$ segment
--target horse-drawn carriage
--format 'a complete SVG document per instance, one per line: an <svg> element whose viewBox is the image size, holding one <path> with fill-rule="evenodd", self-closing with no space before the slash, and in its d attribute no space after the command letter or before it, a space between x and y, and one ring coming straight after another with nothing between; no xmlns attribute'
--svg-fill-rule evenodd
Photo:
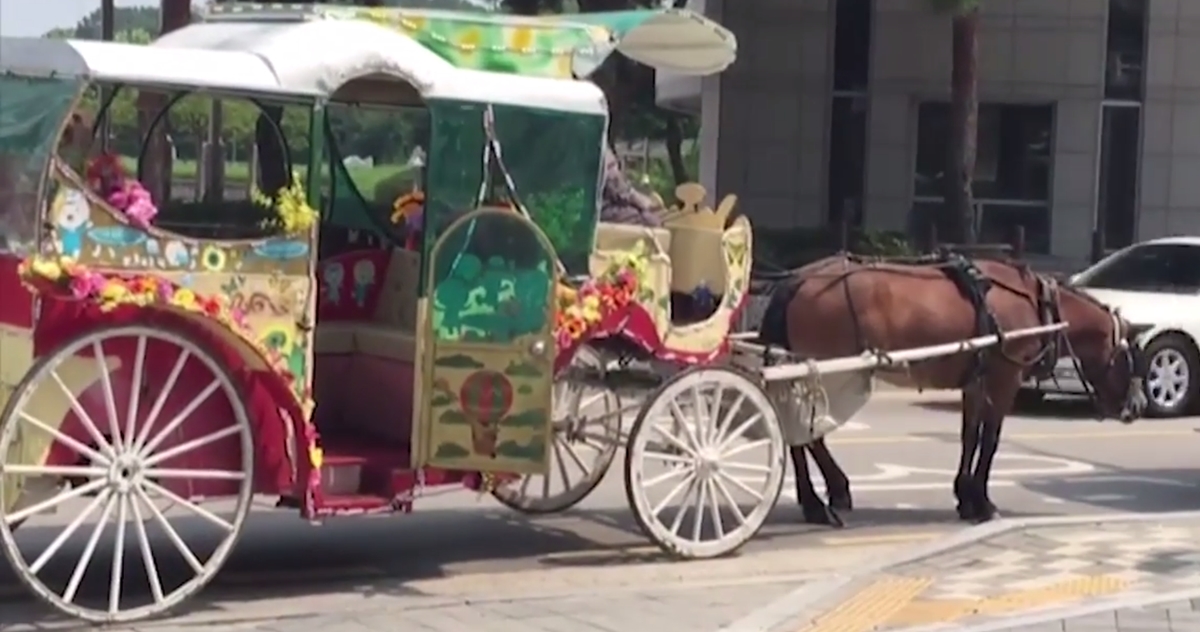
<svg viewBox="0 0 1200 632"><path fill-rule="evenodd" d="M693 559L730 553L758 531L780 492L788 443L803 443L833 427L816 428L813 408L793 405L783 425L777 407L823 394L814 363L752 371L726 360L736 346L761 359L762 351L728 333L748 291L752 231L746 217L733 217L732 197L710 210L699 187L684 185L663 229L598 224L595 202L607 117L603 94L584 78L613 50L676 72L715 73L733 61L733 36L687 11L657 11L565 18L523 18L400 10L236 5L148 45L0 38L0 297L0 543L24 585L67 615L98 622L135 620L162 613L200 590L224 563L243 529L254 495L274 496L310 521L338 515L408 511L426 489L454 484L491 492L523 511L560 511L592 491L624 441L627 496L646 535L667 551ZM157 126L180 99L191 93L250 100L261 112L255 132L276 149L263 156L261 188L250 200L178 205L156 197L141 179L165 153ZM375 205L347 173L328 112L361 106L426 108L429 115L420 224L395 223L391 204ZM80 97L98 85L111 95L132 89L152 111L134 177L114 155L74 151L92 134L78 114ZM892 355L893 362L951 354L998 341L993 337ZM868 354L826 363L823 372L866 371L882 360ZM648 357L680 369L666 381L632 368L629 360ZM844 421L869 393L869 377L829 413ZM284 106L303 114L303 139L288 137L279 122ZM622 431L622 390L640 391L630 432ZM19 534L49 520L50 542L21 546ZM562 472L564 491L548 493L552 473ZM172 527L171 512L192 520L187 530ZM585 474L571 483L564 468L574 464ZM1062 327L1052 325L1007 335L1035 335ZM596 452L590 463L576 453L587 445ZM541 497L529 488L541 476Z"/></svg>

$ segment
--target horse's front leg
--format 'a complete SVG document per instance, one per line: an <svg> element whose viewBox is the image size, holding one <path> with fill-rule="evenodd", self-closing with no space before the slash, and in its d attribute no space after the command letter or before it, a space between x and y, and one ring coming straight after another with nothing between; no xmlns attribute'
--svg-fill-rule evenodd
<svg viewBox="0 0 1200 632"><path fill-rule="evenodd" d="M1004 419L1013 407L1020 384L1020 375L1003 378L996 378L989 381L988 397L981 425L979 456L973 475L972 485L976 506L976 520L983 522L999 517L997 509L990 499L988 489L991 469L997 452Z"/></svg>
<svg viewBox="0 0 1200 632"><path fill-rule="evenodd" d="M977 515L973 482L975 456L979 446L983 393L978 381L965 388L962 393L961 430L960 434L961 444L960 459L954 483L954 493L957 503L956 509L960 520L974 520Z"/></svg>
<svg viewBox="0 0 1200 632"><path fill-rule="evenodd" d="M849 511L853 510L853 504L848 477L831 454L823 437L810 444L809 450L826 484L829 506L836 510L843 511Z"/></svg>
<svg viewBox="0 0 1200 632"><path fill-rule="evenodd" d="M790 451L793 464L797 498L802 510L805 522L812 524L823 524L838 527L843 527L844 523L834 510L823 502L818 495L813 484L809 471L805 446L791 446Z"/></svg>

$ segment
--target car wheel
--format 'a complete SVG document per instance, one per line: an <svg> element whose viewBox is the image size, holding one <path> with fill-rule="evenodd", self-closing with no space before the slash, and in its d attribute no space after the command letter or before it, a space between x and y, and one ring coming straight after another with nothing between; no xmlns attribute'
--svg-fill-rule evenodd
<svg viewBox="0 0 1200 632"><path fill-rule="evenodd" d="M1147 402L1147 415L1155 417L1170 417L1179 416L1187 412L1196 400L1197 389L1200 385L1200 362L1193 347L1186 338L1178 334L1167 334L1154 339L1146 348L1147 371L1144 386Z"/></svg>

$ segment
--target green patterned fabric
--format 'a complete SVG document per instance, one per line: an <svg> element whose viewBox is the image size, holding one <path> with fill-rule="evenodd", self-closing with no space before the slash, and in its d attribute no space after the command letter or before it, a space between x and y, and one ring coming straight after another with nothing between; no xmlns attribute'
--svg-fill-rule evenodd
<svg viewBox="0 0 1200 632"><path fill-rule="evenodd" d="M37 191L48 161L54 151L60 127L68 116L75 97L83 85L77 79L45 79L0 75L0 250L24 252L33 246L38 214Z"/></svg>

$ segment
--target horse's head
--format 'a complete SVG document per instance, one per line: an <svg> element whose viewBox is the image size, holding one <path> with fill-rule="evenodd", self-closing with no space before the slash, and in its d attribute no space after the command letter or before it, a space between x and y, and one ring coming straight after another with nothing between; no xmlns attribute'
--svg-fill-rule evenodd
<svg viewBox="0 0 1200 632"><path fill-rule="evenodd" d="M1065 333L1069 352L1075 359L1080 378L1102 417L1112 417L1128 423L1141 417L1147 405L1142 383L1147 368L1141 348L1135 342L1136 333L1125 319L1116 311L1074 288L1061 287L1059 293L1060 319L1069 323Z"/></svg>

